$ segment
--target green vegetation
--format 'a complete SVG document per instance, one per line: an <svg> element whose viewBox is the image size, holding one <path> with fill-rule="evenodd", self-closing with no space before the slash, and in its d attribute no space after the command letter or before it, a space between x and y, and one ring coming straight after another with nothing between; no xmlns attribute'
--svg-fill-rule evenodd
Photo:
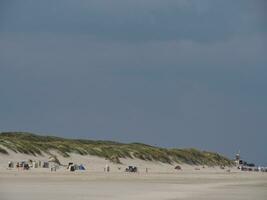
<svg viewBox="0 0 267 200"><path fill-rule="evenodd" d="M8 154L8 152L4 149L0 147L0 153L4 154Z"/></svg>
<svg viewBox="0 0 267 200"><path fill-rule="evenodd" d="M8 149L12 151L26 154L41 155L44 153L51 154L50 151L56 151L64 157L68 157L70 153L76 153L82 155L93 155L105 158L116 163L120 163L120 158L137 158L150 161L159 161L165 163L184 163L198 165L207 165L211 166L220 165L229 166L233 164L233 162L225 157L216 153L201 151L194 149L169 149L156 147L138 143L126 144L108 141L77 140L73 139L67 139L50 136L41 136L29 133L19 132L4 132L0 134L0 153L6 154L8 153L4 148Z"/></svg>

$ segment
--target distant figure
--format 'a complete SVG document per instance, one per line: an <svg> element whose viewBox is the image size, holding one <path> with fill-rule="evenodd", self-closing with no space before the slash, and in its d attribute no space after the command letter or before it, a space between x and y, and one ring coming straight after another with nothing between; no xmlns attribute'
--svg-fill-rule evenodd
<svg viewBox="0 0 267 200"><path fill-rule="evenodd" d="M104 172L109 172L110 170L110 166L108 165L106 165L104 169Z"/></svg>
<svg viewBox="0 0 267 200"><path fill-rule="evenodd" d="M50 168L51 170L52 173L53 171L56 172L56 166L53 166Z"/></svg>
<svg viewBox="0 0 267 200"><path fill-rule="evenodd" d="M148 173L148 168L146 168L146 173Z"/></svg>

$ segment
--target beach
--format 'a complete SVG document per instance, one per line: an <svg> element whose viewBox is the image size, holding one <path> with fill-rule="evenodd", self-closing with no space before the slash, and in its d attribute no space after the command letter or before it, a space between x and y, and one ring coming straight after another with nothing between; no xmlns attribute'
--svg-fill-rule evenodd
<svg viewBox="0 0 267 200"><path fill-rule="evenodd" d="M180 172L176 174L157 173L145 174L129 174L113 172L109 173L91 172L85 172L81 173L77 172L72 173L66 172L51 173L47 172L32 172L28 171L22 172L16 172L12 171L6 172L1 171L0 176L0 195L2 200L13 200L18 199L23 200L44 199L56 199L63 200L76 199L80 200L87 199L94 199L98 200L107 199L157 199L161 200L166 199L227 199L250 199L264 200L267 196L267 178L266 174L252 173L235 173L231 174L222 173Z"/></svg>
<svg viewBox="0 0 267 200"><path fill-rule="evenodd" d="M0 0L0 200L187 200L267 200L267 154L266 150L267 130L267 70L267 0L113 0Z"/></svg>
<svg viewBox="0 0 267 200"><path fill-rule="evenodd" d="M15 154L10 153L10 155L1 156L0 163L0 200L17 200L51 199L66 200L75 199L79 200L90 199L100 200L105 199L138 199L169 200L182 199L186 200L201 199L217 199L222 200L229 199L249 199L265 200L267 197L267 173L257 172L243 172L239 171L234 168L228 169L220 169L219 167L197 166L193 166L182 164L182 170L175 170L173 165L165 164L157 162L150 162L134 159L127 159L123 160L123 164L113 164L104 159L92 156L82 156L74 154L69 158L58 157L65 163L69 160L82 163L86 166L86 170L71 172L62 167L55 172L50 172L50 170L41 168L28 170L8 169L5 166L8 160L13 159L29 158L23 154ZM139 168L139 173L128 173L124 171L126 166L135 163ZM104 171L104 167L107 162L112 170L108 173ZM149 169L147 173L145 169Z"/></svg>

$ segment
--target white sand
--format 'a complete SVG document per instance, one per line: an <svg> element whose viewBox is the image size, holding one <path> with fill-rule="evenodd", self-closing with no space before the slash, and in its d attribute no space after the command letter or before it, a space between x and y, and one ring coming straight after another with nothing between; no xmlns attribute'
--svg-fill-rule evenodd
<svg viewBox="0 0 267 200"><path fill-rule="evenodd" d="M231 174L218 168L199 167L201 170L194 170L195 166L181 165L184 170L178 171L174 170L174 166L155 162L147 162L135 159L122 159L123 165L115 165L104 159L92 156L83 156L72 154L70 158L65 158L58 156L59 160L64 164L71 162L84 164L87 169L86 171L69 172L63 168L55 172L50 172L49 169L32 169L28 171L16 170L18 169L6 170L8 161L20 161L29 159L46 161L48 156L35 158L35 157L22 154L18 154L10 152L10 155L0 155L0 200L36 200L49 199L58 200L109 199L123 200L128 199L145 199L162 200L166 199L170 200L181 199L220 199L218 200L227 199L267 200L267 173L255 172L241 172L231 169ZM134 165L138 166L140 172L135 174L130 174L123 171L127 165ZM105 164L110 164L111 169L111 173L103 173ZM145 173L145 168L149 168L149 173Z"/></svg>

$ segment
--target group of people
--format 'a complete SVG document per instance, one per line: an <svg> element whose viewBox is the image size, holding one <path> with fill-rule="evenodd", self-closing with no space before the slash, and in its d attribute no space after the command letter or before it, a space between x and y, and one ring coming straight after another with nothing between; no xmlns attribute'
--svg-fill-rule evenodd
<svg viewBox="0 0 267 200"><path fill-rule="evenodd" d="M110 172L110 166L108 165L107 164L104 168L104 172Z"/></svg>

